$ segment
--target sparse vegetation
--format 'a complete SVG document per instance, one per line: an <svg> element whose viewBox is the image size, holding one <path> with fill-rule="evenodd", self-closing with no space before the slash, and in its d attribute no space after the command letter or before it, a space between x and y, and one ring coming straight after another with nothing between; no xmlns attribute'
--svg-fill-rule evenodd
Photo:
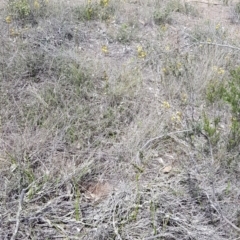
<svg viewBox="0 0 240 240"><path fill-rule="evenodd" d="M232 13L231 18L232 23L236 23L239 24L240 22L240 2L238 1L233 5L232 9Z"/></svg>
<svg viewBox="0 0 240 240"><path fill-rule="evenodd" d="M203 11L206 3L187 2L179 0L162 1L84 0L80 1L6 0L2 6L0 1L0 179L0 239L107 239L160 239L165 240L182 239L202 239L231 240L239 238L239 199L240 93L239 39L232 29L237 26L230 23L228 15L217 21L215 16L204 19ZM239 8L230 1L222 1L222 4L211 5L209 12L221 9L221 13L229 14L229 8Z"/></svg>

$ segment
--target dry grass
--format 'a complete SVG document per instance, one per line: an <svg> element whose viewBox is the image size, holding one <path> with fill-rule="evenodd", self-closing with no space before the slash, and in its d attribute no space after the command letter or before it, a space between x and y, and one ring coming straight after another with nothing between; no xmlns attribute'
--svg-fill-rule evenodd
<svg viewBox="0 0 240 240"><path fill-rule="evenodd" d="M226 29L224 23L205 19L197 4L177 0L165 1L125 1L121 0L99 1L31 1L16 0L3 2L0 17L0 202L0 239L157 239L168 240L181 239L208 240L239 239L240 225L240 215L239 200L240 196L239 133L231 128L235 116L230 104L220 98L217 92L219 87L231 81L231 71L239 66L239 41L231 32L233 25ZM210 6L228 11L235 3L225 4L219 1L222 5Z"/></svg>

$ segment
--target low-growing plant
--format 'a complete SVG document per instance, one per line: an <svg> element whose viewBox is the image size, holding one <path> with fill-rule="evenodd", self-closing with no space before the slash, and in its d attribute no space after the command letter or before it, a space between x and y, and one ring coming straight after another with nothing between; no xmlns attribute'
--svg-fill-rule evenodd
<svg viewBox="0 0 240 240"><path fill-rule="evenodd" d="M150 204L150 209L152 224L154 236L155 235L157 234L156 219L156 205L154 201L151 201Z"/></svg>
<svg viewBox="0 0 240 240"><path fill-rule="evenodd" d="M14 1L10 1L9 6L10 11L12 12L15 18L18 18L23 19L29 16L31 11L31 8L29 2L26 0L12 0Z"/></svg>
<svg viewBox="0 0 240 240"><path fill-rule="evenodd" d="M213 43L213 42L222 40L226 39L226 33L227 33L224 27L221 26L221 24L213 24L207 21L207 22L199 27L199 26L192 30L191 35L191 40L194 42L198 42L198 41L202 42Z"/></svg>
<svg viewBox="0 0 240 240"><path fill-rule="evenodd" d="M134 33L134 29L127 24L122 24L118 32L116 37L118 42L125 44L126 44L132 41L133 39L134 34L132 33Z"/></svg>
<svg viewBox="0 0 240 240"><path fill-rule="evenodd" d="M164 75L169 75L169 74L174 76L175 77L180 77L183 73L184 69L183 67L183 63L181 63L181 61L177 59L169 59L171 60L167 60L162 70Z"/></svg>
<svg viewBox="0 0 240 240"><path fill-rule="evenodd" d="M75 12L77 19L82 21L99 20L108 20L113 14L115 10L113 6L110 4L110 0L102 0L98 3L94 2L94 3L90 0L88 0L87 4L80 6L77 8L76 8Z"/></svg>
<svg viewBox="0 0 240 240"><path fill-rule="evenodd" d="M96 3L92 3L91 1L87 1L89 2L85 5L80 6L75 9L75 13L78 20L83 21L95 20L98 19L99 7Z"/></svg>
<svg viewBox="0 0 240 240"><path fill-rule="evenodd" d="M167 2L166 6L163 7L160 5L157 6L157 11L156 9L153 15L153 19L155 24L160 25L167 23L169 23L169 25L172 21L171 13L176 12L182 13L185 14L190 14L194 16L198 15L197 14L197 12L189 3L185 3L183 4L178 0L172 0Z"/></svg>
<svg viewBox="0 0 240 240"><path fill-rule="evenodd" d="M220 119L219 117L215 117L212 122L209 117L208 117L205 112L203 115L203 129L209 140L212 145L216 145L220 138L220 134L218 130L218 126L220 121Z"/></svg>
<svg viewBox="0 0 240 240"><path fill-rule="evenodd" d="M177 0L170 0L172 1L168 1L168 3L166 7L169 13L170 12L179 12L179 13L195 15L197 14L196 10L188 3L186 2L182 3L181 1Z"/></svg>
<svg viewBox="0 0 240 240"><path fill-rule="evenodd" d="M240 2L237 2L233 8L232 7L231 21L234 23L240 23Z"/></svg>
<svg viewBox="0 0 240 240"><path fill-rule="evenodd" d="M238 145L239 145L240 141L240 67L237 68L230 71L230 79L225 80L220 82L216 81L212 81L208 86L206 91L206 95L209 102L212 103L216 102L221 100L226 103L230 106L232 116L231 121L231 129L229 135L228 144L228 148L231 149ZM210 128L207 130L211 130Z"/></svg>
<svg viewBox="0 0 240 240"><path fill-rule="evenodd" d="M230 105L232 114L231 133L230 132L229 146L228 146L230 149L240 144L240 67L230 71L231 78L228 80L225 87L222 86L222 99Z"/></svg>
<svg viewBox="0 0 240 240"><path fill-rule="evenodd" d="M155 10L154 15L153 13L153 18L154 22L156 25L160 25L168 23L170 24L172 20L172 18L170 16L170 12L165 9L161 9L163 10Z"/></svg>
<svg viewBox="0 0 240 240"><path fill-rule="evenodd" d="M47 0L10 0L8 4L9 15L13 16L14 19L23 21L24 20L30 20L32 23L36 21L35 19L38 17L41 17L46 16L47 12L47 8L48 2Z"/></svg>
<svg viewBox="0 0 240 240"><path fill-rule="evenodd" d="M238 2L235 6L235 11L239 16L240 12L240 2Z"/></svg>
<svg viewBox="0 0 240 240"><path fill-rule="evenodd" d="M206 89L206 94L207 100L211 103L213 103L220 99L223 94L223 91L224 89L222 85L224 83L217 80L213 79L214 80L210 80Z"/></svg>

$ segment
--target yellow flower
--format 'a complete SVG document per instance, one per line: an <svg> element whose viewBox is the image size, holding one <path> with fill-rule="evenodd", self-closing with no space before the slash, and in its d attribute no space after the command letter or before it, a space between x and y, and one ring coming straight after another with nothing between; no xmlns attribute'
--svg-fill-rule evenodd
<svg viewBox="0 0 240 240"><path fill-rule="evenodd" d="M37 0L35 0L34 3L34 7L35 9L39 9L40 7L40 5Z"/></svg>
<svg viewBox="0 0 240 240"><path fill-rule="evenodd" d="M223 75L225 72L226 71L222 68L220 67L219 69L216 65L215 67L214 65L213 70L219 74L219 75Z"/></svg>
<svg viewBox="0 0 240 240"><path fill-rule="evenodd" d="M170 104L166 101L163 101L162 106L163 108L168 109L170 108Z"/></svg>
<svg viewBox="0 0 240 240"><path fill-rule="evenodd" d="M165 49L167 50L165 51L169 51L170 49L169 45L167 45Z"/></svg>
<svg viewBox="0 0 240 240"><path fill-rule="evenodd" d="M176 123L177 122L181 122L182 117L182 113L180 112L176 112L176 114L172 115L171 120L171 121Z"/></svg>
<svg viewBox="0 0 240 240"><path fill-rule="evenodd" d="M164 33L167 29L167 26L166 25L162 25L161 28L161 29Z"/></svg>
<svg viewBox="0 0 240 240"><path fill-rule="evenodd" d="M178 111L177 110L176 115L180 120L182 117L182 113Z"/></svg>
<svg viewBox="0 0 240 240"><path fill-rule="evenodd" d="M210 43L213 41L209 38L207 38L207 42Z"/></svg>
<svg viewBox="0 0 240 240"><path fill-rule="evenodd" d="M107 54L109 51L108 52L108 47L105 45L103 45L101 49L103 53Z"/></svg>
<svg viewBox="0 0 240 240"><path fill-rule="evenodd" d="M187 100L187 94L185 92L182 96L182 101L185 103Z"/></svg>
<svg viewBox="0 0 240 240"><path fill-rule="evenodd" d="M6 23L10 24L12 21L12 20L11 16L7 16L5 19Z"/></svg>
<svg viewBox="0 0 240 240"><path fill-rule="evenodd" d="M19 35L19 31L18 33L14 28L11 28L10 31L10 35L11 37L15 37Z"/></svg>
<svg viewBox="0 0 240 240"><path fill-rule="evenodd" d="M180 70L182 65L181 62L178 62L177 65L177 69Z"/></svg>
<svg viewBox="0 0 240 240"><path fill-rule="evenodd" d="M142 46L138 46L137 49L139 59L140 58L145 58L146 56L146 52L144 51Z"/></svg>
<svg viewBox="0 0 240 240"><path fill-rule="evenodd" d="M100 3L100 5L104 7L108 6L110 0L101 0Z"/></svg>
<svg viewBox="0 0 240 240"><path fill-rule="evenodd" d="M216 25L216 29L217 31L220 27L220 23Z"/></svg>
<svg viewBox="0 0 240 240"><path fill-rule="evenodd" d="M220 68L219 67L218 72L219 75L223 75L225 72L226 71L222 68Z"/></svg>

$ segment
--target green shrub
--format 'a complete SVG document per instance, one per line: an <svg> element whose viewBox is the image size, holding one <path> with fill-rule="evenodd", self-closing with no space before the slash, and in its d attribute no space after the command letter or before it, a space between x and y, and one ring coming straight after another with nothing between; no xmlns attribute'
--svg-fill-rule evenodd
<svg viewBox="0 0 240 240"><path fill-rule="evenodd" d="M75 11L76 16L78 20L82 21L99 20L108 20L114 12L115 10L112 5L111 5L109 0L101 0L100 3L92 3L92 1L90 0L87 3L87 4L79 6Z"/></svg>
<svg viewBox="0 0 240 240"><path fill-rule="evenodd" d="M133 39L134 33L134 29L130 27L130 26L126 24L122 24L122 25L119 30L116 37L118 42L125 44L131 42Z"/></svg>
<svg viewBox="0 0 240 240"><path fill-rule="evenodd" d="M16 19L17 18L23 19L29 16L31 11L30 5L28 1L26 0L13 0L15 1L11 1L9 4L10 11L12 12Z"/></svg>
<svg viewBox="0 0 240 240"><path fill-rule="evenodd" d="M232 148L239 145L240 143L240 67L239 67L229 72L231 76L230 80L227 83L225 87L222 87L222 99L229 104L231 108L232 116L231 130L229 142L229 148Z"/></svg>
<svg viewBox="0 0 240 240"><path fill-rule="evenodd" d="M171 15L171 13L176 12L178 12L184 14L190 14L194 16L198 15L197 14L197 11L190 5L187 3L182 4L179 0L170 0L172 1L168 1L167 5L165 7L157 6L157 10L155 11L153 15L153 19L155 24L159 25L163 24L168 23L170 24L172 20Z"/></svg>
<svg viewBox="0 0 240 240"><path fill-rule="evenodd" d="M228 149L231 149L240 144L240 67L237 68L230 71L230 78L223 82L219 82L215 81L211 82L208 87L206 93L207 99L208 99L210 103L212 103L218 100L222 100L230 106L232 116L231 121L231 129L229 134L228 145Z"/></svg>
<svg viewBox="0 0 240 240"><path fill-rule="evenodd" d="M10 2L9 0L8 7L9 15L11 16L16 20L22 20L20 21L27 20L36 21L37 16L38 17L42 17L46 16L47 12L47 8L48 2L47 0L11 0Z"/></svg>
<svg viewBox="0 0 240 240"><path fill-rule="evenodd" d="M204 113L203 118L203 128L205 133L209 139L210 143L213 145L217 144L220 138L220 133L217 131L220 120L220 118L219 117L215 117L212 124L208 116Z"/></svg>

